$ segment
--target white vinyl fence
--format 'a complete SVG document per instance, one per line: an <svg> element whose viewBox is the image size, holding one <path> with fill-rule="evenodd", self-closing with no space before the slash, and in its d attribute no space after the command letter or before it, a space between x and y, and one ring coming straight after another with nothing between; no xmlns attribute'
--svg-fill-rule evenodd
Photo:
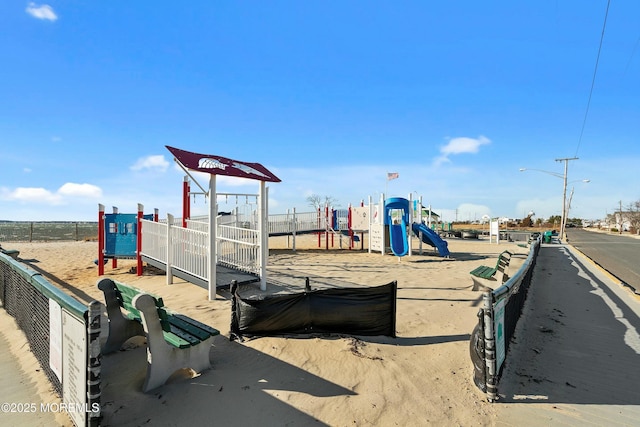
<svg viewBox="0 0 640 427"><path fill-rule="evenodd" d="M208 217L197 217L186 221L187 228L180 227L181 221L169 215L167 219L157 222L142 219L142 248L141 255L165 266L167 272L176 269L207 282L209 276L208 268L209 240ZM218 250L218 257L215 263L260 276L260 237L256 218L231 214L218 216L218 229L216 234ZM328 219L317 212L294 213L269 215L268 230L269 235L282 235L327 230Z"/></svg>

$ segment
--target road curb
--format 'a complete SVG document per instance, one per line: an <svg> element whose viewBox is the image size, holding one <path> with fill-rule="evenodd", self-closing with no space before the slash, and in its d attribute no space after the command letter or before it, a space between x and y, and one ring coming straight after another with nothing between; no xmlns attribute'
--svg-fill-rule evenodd
<svg viewBox="0 0 640 427"><path fill-rule="evenodd" d="M569 243L563 243L573 252L577 254L596 268L613 282L626 289L630 291L636 298L636 299L640 300L640 292L617 277L581 251Z"/></svg>

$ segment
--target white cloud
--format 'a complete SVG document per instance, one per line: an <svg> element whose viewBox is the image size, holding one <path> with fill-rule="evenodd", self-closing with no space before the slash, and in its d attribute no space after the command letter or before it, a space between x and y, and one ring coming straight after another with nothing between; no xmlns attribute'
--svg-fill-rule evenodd
<svg viewBox="0 0 640 427"><path fill-rule="evenodd" d="M482 145L486 145L492 143L489 139L483 136L477 138L459 137L450 139L448 143L440 148L441 155L434 160L434 164L437 166L443 163L449 163L450 161L449 157L452 155L471 153L477 153Z"/></svg>
<svg viewBox="0 0 640 427"><path fill-rule="evenodd" d="M46 189L38 187L19 187L14 190L7 193L4 197L10 200L25 202L41 202L47 204L58 204L60 201L60 196Z"/></svg>
<svg viewBox="0 0 640 427"><path fill-rule="evenodd" d="M62 196L81 197L86 197L97 198L102 196L102 189L94 185L89 184L65 183L58 191L57 193Z"/></svg>
<svg viewBox="0 0 640 427"><path fill-rule="evenodd" d="M149 170L156 170L161 172L165 172L169 167L169 163L163 155L152 155L138 159L136 163L129 168L134 171Z"/></svg>
<svg viewBox="0 0 640 427"><path fill-rule="evenodd" d="M25 203L34 203L52 205L58 205L65 204L71 198L79 197L84 199L89 198L93 199L102 197L102 189L96 186L89 184L65 183L55 193L42 187L18 187L12 191L5 188L2 189L0 198L5 200L14 201Z"/></svg>
<svg viewBox="0 0 640 427"><path fill-rule="evenodd" d="M58 17L51 6L46 4L41 5L37 5L31 1L26 9L26 12L33 17L37 19L43 20L56 21Z"/></svg>

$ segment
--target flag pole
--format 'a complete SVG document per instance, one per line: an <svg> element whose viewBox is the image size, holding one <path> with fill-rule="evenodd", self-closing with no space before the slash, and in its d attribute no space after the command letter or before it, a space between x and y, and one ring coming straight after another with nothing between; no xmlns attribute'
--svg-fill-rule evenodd
<svg viewBox="0 0 640 427"><path fill-rule="evenodd" d="M388 196L388 192L389 172L386 173L385 186L385 198L389 197Z"/></svg>

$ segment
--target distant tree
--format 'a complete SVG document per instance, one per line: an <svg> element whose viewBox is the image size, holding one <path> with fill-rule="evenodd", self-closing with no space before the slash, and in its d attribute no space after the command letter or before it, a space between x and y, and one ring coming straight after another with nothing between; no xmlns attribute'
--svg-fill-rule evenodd
<svg viewBox="0 0 640 427"><path fill-rule="evenodd" d="M339 204L337 204L337 200L331 196L320 196L316 194L311 194L313 195L308 196L306 200L307 200L309 206L313 207L315 209L322 208L326 206L335 207L339 207Z"/></svg>
<svg viewBox="0 0 640 427"><path fill-rule="evenodd" d="M521 222L521 225L524 227L531 227L533 226L533 222L532 217L533 214L529 214L528 216L524 218Z"/></svg>
<svg viewBox="0 0 640 427"><path fill-rule="evenodd" d="M561 223L561 215L553 215L555 216L550 216L547 223L553 226L557 225L559 227Z"/></svg>
<svg viewBox="0 0 640 427"><path fill-rule="evenodd" d="M580 218L567 218L566 223L566 227L570 228L571 227L581 227L582 225L582 219Z"/></svg>
<svg viewBox="0 0 640 427"><path fill-rule="evenodd" d="M605 220L606 225L607 229L611 229L611 225L614 224L614 225L617 223L616 218L616 214L607 214Z"/></svg>
<svg viewBox="0 0 640 427"><path fill-rule="evenodd" d="M633 232L640 234L640 200L630 203L627 209L627 219L629 222Z"/></svg>

